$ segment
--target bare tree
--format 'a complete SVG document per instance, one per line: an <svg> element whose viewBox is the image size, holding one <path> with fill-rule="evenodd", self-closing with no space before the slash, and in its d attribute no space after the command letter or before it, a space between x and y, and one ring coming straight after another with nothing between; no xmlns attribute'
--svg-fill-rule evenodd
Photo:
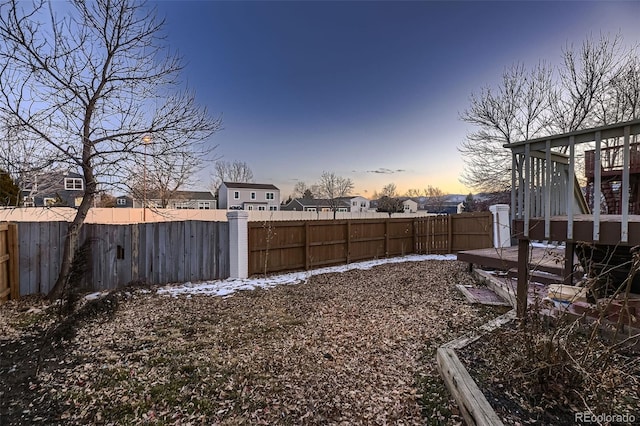
<svg viewBox="0 0 640 426"><path fill-rule="evenodd" d="M440 188L429 185L424 191L427 198L427 206L428 210L434 211L438 213L443 211L447 198L446 194Z"/></svg>
<svg viewBox="0 0 640 426"><path fill-rule="evenodd" d="M551 90L550 101L551 120L554 133L563 133L603 124L596 115L597 106L608 86L614 77L620 64L621 56L621 38L617 36L612 38L603 35L597 41L590 37L583 42L578 51L571 44L563 49L563 64L558 70L558 81Z"/></svg>
<svg viewBox="0 0 640 426"><path fill-rule="evenodd" d="M292 198L318 198L320 192L317 184L313 184L309 187L304 181L298 181L294 186L293 191Z"/></svg>
<svg viewBox="0 0 640 426"><path fill-rule="evenodd" d="M22 126L16 123L15 117L10 117L3 114L0 118L0 129L2 136L0 136L0 165L10 176L19 188L20 197L16 201L22 205L22 193L26 192L27 196L32 196L35 189L30 183L38 181L44 181L47 175L44 171L49 171L56 166L57 155L50 147L28 137Z"/></svg>
<svg viewBox="0 0 640 426"><path fill-rule="evenodd" d="M423 192L419 189L412 188L408 189L405 195L410 198L415 198L424 196Z"/></svg>
<svg viewBox="0 0 640 426"><path fill-rule="evenodd" d="M336 219L336 213L341 202L340 198L348 195L353 190L354 185L351 179L339 176L332 172L325 172L322 173L320 180L317 185L318 186L319 194L322 198L326 198L333 213L333 218Z"/></svg>
<svg viewBox="0 0 640 426"><path fill-rule="evenodd" d="M215 162L214 166L214 170L211 176L212 180L211 188L216 193L222 182L245 183L250 183L254 181L254 178L252 170L248 164L237 160L232 162L220 160Z"/></svg>
<svg viewBox="0 0 640 426"><path fill-rule="evenodd" d="M65 14L57 14L53 5L44 1L25 3L11 0L0 5L0 113L21 129L23 140L31 140L51 152L56 162L81 171L85 182L84 196L67 234L59 277L48 296L52 298L59 297L67 284L80 230L97 193L99 183L118 184L125 181L136 164L141 164L145 155L143 136L151 137L158 146L154 156L171 157L186 152L204 156L209 149L203 142L220 128L220 121L210 117L206 110L197 105L192 93L181 91L179 77L182 67L180 58L167 52L160 32L163 22L157 19L154 10L145 4L126 0L72 1Z"/></svg>
<svg viewBox="0 0 640 426"><path fill-rule="evenodd" d="M395 183L390 183L386 185L385 185L382 190L380 194L380 196L384 197L384 196L392 198L397 198L398 196L397 187Z"/></svg>
<svg viewBox="0 0 640 426"><path fill-rule="evenodd" d="M169 201L176 198L176 193L182 188L192 182L193 175L202 165L202 158L189 152L177 153L171 156L165 156L157 155L157 148L153 141L148 141L147 148L149 155L146 163L136 169L128 184L131 196L145 202L152 195L154 199L160 200L160 208L167 208Z"/></svg>
<svg viewBox="0 0 640 426"><path fill-rule="evenodd" d="M598 39L588 37L578 49L570 45L563 50L562 63L554 72L547 66L539 65L528 73L521 64L507 69L500 84L495 91L488 88L482 90L479 95L471 95L470 106L461 116L463 120L476 126L477 130L469 134L459 149L467 166L460 180L468 186L484 192L501 192L510 188L510 172L512 159L509 151L502 148L503 144L540 137L553 133L562 133L605 124L610 121L618 121L628 116L633 104L634 55L623 51L621 37L602 36ZM629 64L630 74L620 80L625 64ZM631 101L628 106L622 101ZM617 82L618 93L614 90ZM614 142L605 141L605 145Z"/></svg>
<svg viewBox="0 0 640 426"><path fill-rule="evenodd" d="M384 212L388 213L389 217L391 217L393 213L399 213L404 212L403 207L404 209L403 202L398 198L391 197L384 195L378 199L377 203L377 207L376 212Z"/></svg>
<svg viewBox="0 0 640 426"><path fill-rule="evenodd" d="M509 151L503 148L504 144L543 135L548 128L548 111L551 80L551 70L542 63L528 73L522 64L516 64L504 71L500 85L494 90L485 87L478 95L472 94L470 98L470 107L460 116L463 120L476 126L478 129L469 134L459 149L467 166L460 179L465 185L488 192L510 188L510 178L511 156Z"/></svg>

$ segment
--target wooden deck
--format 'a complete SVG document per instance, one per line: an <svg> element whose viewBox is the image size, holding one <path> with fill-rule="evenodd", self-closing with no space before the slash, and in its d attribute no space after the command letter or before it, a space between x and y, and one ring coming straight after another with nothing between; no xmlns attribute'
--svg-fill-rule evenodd
<svg viewBox="0 0 640 426"><path fill-rule="evenodd" d="M493 248L464 251L458 252L458 260L476 265L508 271L508 270L517 268L518 264L518 246L499 249ZM563 276L564 257L564 249L530 247L530 270L546 272L561 277Z"/></svg>
<svg viewBox="0 0 640 426"><path fill-rule="evenodd" d="M573 242L578 241L609 245L615 245L634 246L640 244L640 215L628 215L628 241L623 243L621 240L621 229L622 215L612 215L604 214L600 215L600 225L599 240L595 242L593 238L594 220L594 216L587 214L577 214L573 216ZM567 216L552 216L550 219L550 234L549 238L544 238L545 222L543 218L531 218L529 224L529 240L567 241L567 232L568 220ZM514 222L514 227L513 231L518 238L522 237L524 230L524 220L517 218Z"/></svg>

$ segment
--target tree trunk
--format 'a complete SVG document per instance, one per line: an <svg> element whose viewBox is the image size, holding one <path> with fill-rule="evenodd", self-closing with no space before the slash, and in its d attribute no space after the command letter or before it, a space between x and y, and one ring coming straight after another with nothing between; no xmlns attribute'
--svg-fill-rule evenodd
<svg viewBox="0 0 640 426"><path fill-rule="evenodd" d="M93 204L94 199L97 192L97 183L94 176L91 161L91 156L92 145L87 136L89 126L85 126L85 136L83 144L83 162L82 167L85 184L85 190L83 198L75 217L69 228L65 239L62 262L60 272L54 285L47 295L47 299L54 300L61 297L68 281L75 255L76 249L79 245L77 240L89 210ZM85 122L90 121L86 118Z"/></svg>
<svg viewBox="0 0 640 426"><path fill-rule="evenodd" d="M62 294L69 276L74 258L76 248L78 247L78 238L89 209L93 202L94 195L87 192L84 197L76 215L73 221L69 226L68 231L65 238L61 268L56 282L47 295L47 299L52 300L58 299Z"/></svg>

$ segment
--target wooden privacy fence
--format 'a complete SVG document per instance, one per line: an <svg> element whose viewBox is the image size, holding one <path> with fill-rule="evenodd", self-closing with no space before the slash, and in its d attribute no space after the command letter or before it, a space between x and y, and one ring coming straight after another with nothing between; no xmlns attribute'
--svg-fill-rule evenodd
<svg viewBox="0 0 640 426"><path fill-rule="evenodd" d="M492 213L488 212L482 212L445 216L434 216L415 218L400 218L324 221L248 222L249 275L290 270L309 269L331 265L350 263L357 261L411 254L446 254L466 250L493 247Z"/></svg>
<svg viewBox="0 0 640 426"><path fill-rule="evenodd" d="M0 303L11 299L18 299L20 295L19 292L18 257L17 224L13 223L1 222L0 225Z"/></svg>
<svg viewBox="0 0 640 426"><path fill-rule="evenodd" d="M180 222L145 223L125 225L84 224L77 244L87 242L86 269L81 285L84 290L102 290L115 288L138 280L153 284L221 279L229 277L229 264L228 247L229 231L227 222L184 221ZM48 293L54 284L60 269L64 240L68 227L68 222L20 222L18 227L19 243L20 294Z"/></svg>

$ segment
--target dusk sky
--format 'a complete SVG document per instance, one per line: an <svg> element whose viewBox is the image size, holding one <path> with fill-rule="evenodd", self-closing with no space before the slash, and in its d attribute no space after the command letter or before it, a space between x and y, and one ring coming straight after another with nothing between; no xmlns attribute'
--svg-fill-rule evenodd
<svg viewBox="0 0 640 426"><path fill-rule="evenodd" d="M166 18L167 43L184 57L186 66L183 76L201 104L206 105L212 114L222 116L224 129L210 140L217 145L216 154L226 161L241 160L251 165L256 182L276 184L286 199L298 179L312 185L325 170L354 180L356 194L370 196L388 183L395 183L400 191L432 185L451 193L470 193L458 180L464 165L457 148L472 128L460 120L460 115L467 107L470 94L498 81L504 68L518 61L531 67L541 60L558 63L562 48L571 42L579 46L588 35L620 34L628 45L640 42L640 2L434 2L298 1L276 2L165 1L156 3L159 15ZM201 172L201 189L209 185L209 172Z"/></svg>

